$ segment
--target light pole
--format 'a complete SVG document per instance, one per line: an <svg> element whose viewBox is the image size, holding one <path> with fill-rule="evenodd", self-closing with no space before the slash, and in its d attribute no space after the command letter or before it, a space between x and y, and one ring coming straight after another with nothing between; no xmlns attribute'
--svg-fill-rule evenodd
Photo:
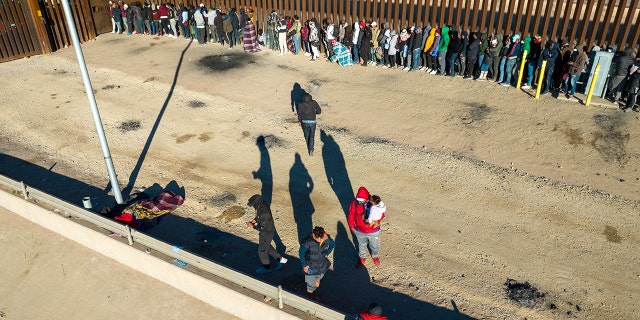
<svg viewBox="0 0 640 320"><path fill-rule="evenodd" d="M109 176L113 194L117 203L122 204L123 200L120 188L114 168L100 116L96 103L95 98L83 55L69 2L69 0L62 0L62 4L69 32L79 65L88 99L91 109L94 122Z"/></svg>

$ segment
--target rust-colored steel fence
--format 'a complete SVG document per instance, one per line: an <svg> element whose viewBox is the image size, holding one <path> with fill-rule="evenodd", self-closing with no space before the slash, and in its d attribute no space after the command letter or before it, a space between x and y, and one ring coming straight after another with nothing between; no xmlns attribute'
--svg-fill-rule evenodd
<svg viewBox="0 0 640 320"><path fill-rule="evenodd" d="M184 0L168 0L176 5L212 5L224 11L233 8L253 7L259 28L265 29L266 18L273 9L280 14L292 16L296 13L303 21L314 17L319 20L330 18L334 21L344 20L350 23L365 19L384 22L395 29L417 26L449 24L457 26L462 30L509 34L539 35L546 39L568 39L570 43L605 46L614 44L621 48L627 46L637 47L640 36L638 25L640 18L640 0L409 0ZM36 54L52 52L71 43L60 0L0 0L0 62ZM81 42L95 38L97 34L111 31L107 0L71 0L71 7ZM154 3L162 0L149 0Z"/></svg>
<svg viewBox="0 0 640 320"><path fill-rule="evenodd" d="M70 45L71 41L61 2L61 0L0 0L0 62L16 59L37 54L53 52L59 48ZM70 0L71 9L80 41L83 42L96 38L96 31L88 0Z"/></svg>
<svg viewBox="0 0 640 320"><path fill-rule="evenodd" d="M637 47L640 35L638 24L640 17L640 0L495 0L212 0L196 2L191 0L179 4L215 6L222 9L251 7L255 9L259 27L264 28L267 15L274 9L281 14L292 16L297 13L303 21L314 17L319 20L330 18L334 21L344 20L350 23L365 19L370 19L380 22L384 22L396 29L417 26L449 24L458 26L461 30L495 32L510 34L539 35L546 39L568 39L570 43L583 43L589 46L596 44L601 46L615 44L620 48L628 45Z"/></svg>

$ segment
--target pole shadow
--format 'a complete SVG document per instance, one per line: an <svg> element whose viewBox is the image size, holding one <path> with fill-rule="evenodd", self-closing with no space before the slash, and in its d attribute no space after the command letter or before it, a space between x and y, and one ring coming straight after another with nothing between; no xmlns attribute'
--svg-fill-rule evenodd
<svg viewBox="0 0 640 320"><path fill-rule="evenodd" d="M314 187L313 181L308 171L302 161L299 153L296 153L294 163L289 172L289 190L294 218L297 226L298 242L299 243L306 237L309 235L313 227L312 216L315 211L310 195Z"/></svg>
<svg viewBox="0 0 640 320"><path fill-rule="evenodd" d="M128 185L122 191L124 198L128 198L134 186L141 168L143 164L157 130L168 105L171 99L176 86L179 74L184 57L187 51L193 42L193 39L191 39L181 53L171 86L164 103L163 104L152 128L137 162L129 177Z"/></svg>
<svg viewBox="0 0 640 320"><path fill-rule="evenodd" d="M265 142L265 137L262 135L256 139L256 144L260 152L260 168L256 171L252 171L252 175L254 179L259 179L261 182L261 195L264 202L271 206L273 189L273 176L268 148ZM286 247L282 241L276 229L276 232L274 236L274 241L276 245L276 250L279 252L286 252Z"/></svg>
<svg viewBox="0 0 640 320"><path fill-rule="evenodd" d="M294 82L293 88L291 91L291 106L292 112L297 112L298 108L298 104L301 102L302 98L307 92L303 89L302 89L300 84L296 82L295 84Z"/></svg>

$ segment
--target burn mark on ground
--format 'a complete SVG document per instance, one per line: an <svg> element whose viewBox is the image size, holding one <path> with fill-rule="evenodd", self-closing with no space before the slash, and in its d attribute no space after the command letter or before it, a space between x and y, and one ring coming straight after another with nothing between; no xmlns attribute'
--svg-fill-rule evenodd
<svg viewBox="0 0 640 320"><path fill-rule="evenodd" d="M621 132L620 128L623 127L625 121L624 114L622 113L614 116L609 116L602 114L593 115L593 119L595 123L601 130L594 132L590 143L593 148L597 150L604 159L608 162L614 162L622 166L627 162L626 145L630 139L630 134Z"/></svg>
<svg viewBox="0 0 640 320"><path fill-rule="evenodd" d="M121 123L118 127L119 130L124 133L124 132L135 131L139 129L140 129L141 125L139 120L129 120Z"/></svg>
<svg viewBox="0 0 640 320"><path fill-rule="evenodd" d="M221 72L244 68L247 65L251 63L255 63L254 57L252 55L241 53L227 53L229 54L209 55L204 57L197 61L198 65L210 71L221 71Z"/></svg>

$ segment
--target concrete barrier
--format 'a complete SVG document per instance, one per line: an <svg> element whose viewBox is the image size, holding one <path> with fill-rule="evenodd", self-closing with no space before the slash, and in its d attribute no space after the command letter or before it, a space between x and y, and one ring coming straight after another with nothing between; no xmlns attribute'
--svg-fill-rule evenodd
<svg viewBox="0 0 640 320"><path fill-rule="evenodd" d="M56 213L47 210L35 204L11 194L0 190L0 205L12 212L32 222L72 240L99 253L182 291L216 308L244 319L286 320L299 318L225 287L181 268L138 250L126 244L114 240L100 233L67 219Z"/></svg>

